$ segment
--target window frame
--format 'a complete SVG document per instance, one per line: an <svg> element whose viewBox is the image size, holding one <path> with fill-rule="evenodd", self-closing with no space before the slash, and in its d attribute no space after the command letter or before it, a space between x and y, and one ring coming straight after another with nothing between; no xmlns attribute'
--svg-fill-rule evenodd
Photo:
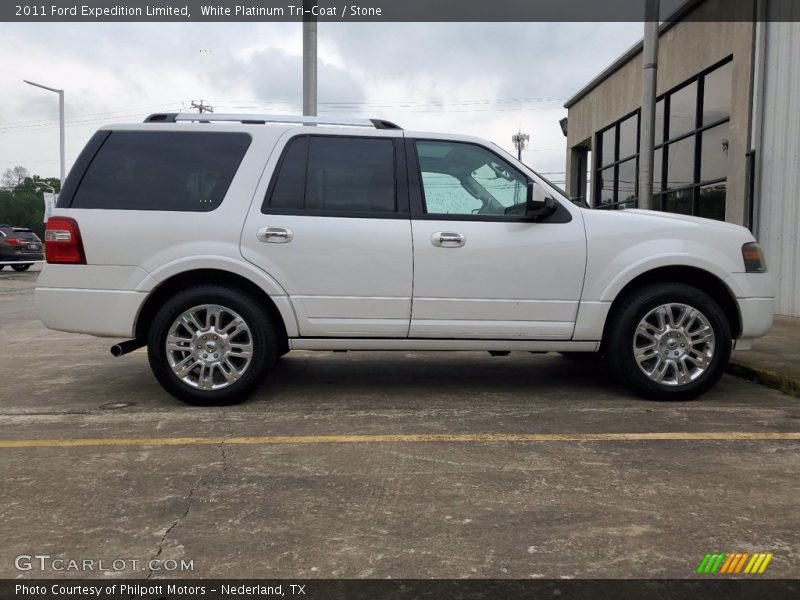
<svg viewBox="0 0 800 600"><path fill-rule="evenodd" d="M402 142L403 138L384 136L375 136L356 134L352 135L302 132L288 137L283 144L279 158L272 171L270 181L264 196L260 210L261 214L320 217L387 219L409 219L410 217L406 161L406 152ZM393 172L395 188L395 210L391 212L387 211L363 211L316 209L308 210L302 208L274 208L270 206L271 197L291 143L301 137L316 138L387 140L392 142L394 167ZM305 160L306 180L307 183L308 153Z"/></svg>
<svg viewBox="0 0 800 600"><path fill-rule="evenodd" d="M454 144L465 144L474 146L488 152L504 163L508 165L523 176L526 182L526 188L531 182L541 185L516 166L510 163L508 159L488 146L476 142L443 138L418 137L405 139L406 154L408 158L408 184L411 201L411 217L415 220L495 222L508 223L566 223L571 222L572 218L571 212L563 206L561 199L551 194L558 206L556 211L551 215L543 219L536 219L522 215L504 215L454 214L428 213L424 193L424 188L421 175L422 171L416 147L416 142L438 142Z"/></svg>
<svg viewBox="0 0 800 600"><path fill-rule="evenodd" d="M639 166L641 126L640 109L636 109L604 128L598 131L595 135L597 151L592 153L595 158L595 164L593 170L594 188L592 208L613 209L622 204L627 204L631 200L619 200L619 166L623 163L633 160L635 161L635 170L638 180ZM620 137L621 125L632 117L636 117L636 153L620 157ZM613 199L611 203L597 204L603 188L600 173L613 167ZM602 140L605 133L611 129L615 129L614 138L614 154L612 162L602 165L603 144ZM638 189L636 191L634 201L638 206Z"/></svg>
<svg viewBox="0 0 800 600"><path fill-rule="evenodd" d="M692 190L692 215L698 215L700 207L700 191L703 187L727 182L729 176L707 180L701 179L702 151L702 135L707 131L731 121L731 115L703 124L703 115L706 78L719 69L733 62L733 54L723 59L703 70L657 97L656 102L664 101L664 111L661 135L662 141L654 145L654 151L661 150L661 164L653 167L659 169L661 184L659 188L653 190L654 208L663 211L668 193ZM633 115L639 115L638 135L641 136L641 109L639 108L600 130L595 133L594 165L592 171L595 181L593 186L592 207L605 210L613 209L630 201L619 200L618 191L619 164L635 158L637 166L636 170L638 179L640 152L639 141L635 155L619 159L619 133L620 125ZM669 127L672 95L696 83L697 85L697 96L695 100L695 117L694 128L673 138L669 138ZM694 136L694 153L692 183L675 187L668 187L669 147ZM607 204L598 203L602 193L600 173L610 167L614 167L614 202ZM612 128L616 128L614 162L602 165L602 136ZM638 189L634 205L638 206Z"/></svg>

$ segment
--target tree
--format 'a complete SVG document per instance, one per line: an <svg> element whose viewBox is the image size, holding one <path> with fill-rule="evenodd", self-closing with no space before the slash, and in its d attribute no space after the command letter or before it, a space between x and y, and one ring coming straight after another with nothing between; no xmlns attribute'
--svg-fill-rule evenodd
<svg viewBox="0 0 800 600"><path fill-rule="evenodd" d="M0 223L30 228L42 239L44 232L44 202L42 192L51 188L60 191L60 181L56 178L43 178L37 175L31 175L23 166L17 166L4 172L0 181L2 185L0 192Z"/></svg>
<svg viewBox="0 0 800 600"><path fill-rule="evenodd" d="M23 183L25 179L31 177L29 172L24 166L16 166L12 168L6 169L0 180L0 187L7 190L14 190L19 185Z"/></svg>

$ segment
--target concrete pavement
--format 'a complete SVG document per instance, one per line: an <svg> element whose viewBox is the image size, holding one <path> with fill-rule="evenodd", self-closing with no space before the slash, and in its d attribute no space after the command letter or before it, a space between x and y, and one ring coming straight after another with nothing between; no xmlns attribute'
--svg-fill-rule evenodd
<svg viewBox="0 0 800 600"><path fill-rule="evenodd" d="M495 359L484 353L289 353L251 401L235 407L208 409L187 407L165 394L150 375L144 351L116 359L107 352L111 341L44 330L31 309L33 275L0 272L0 332L5 346L0 366L0 440L35 440L40 447L0 447L3 501L0 505L0 578L64 576L55 571L19 571L13 562L21 554L43 553L65 558L192 560L193 570L168 573L138 566L108 573L115 577L516 577L691 577L707 551L768 551L776 554L765 576L796 577L800 574L800 512L798 504L800 408L796 399L728 375L700 401L658 404L633 397L608 378L601 365L569 361L559 356L518 353ZM57 446L42 440L148 438L145 445ZM467 435L456 441L389 440L386 436ZM642 436L602 439L605 434L667 434L668 439ZM342 441L302 443L302 438L339 435ZM477 434L494 434L492 441L469 440ZM379 436L370 441L347 441L351 436ZM192 438L195 443L175 445L175 438ZM517 441L520 435L537 436L538 441ZM98 573L76 572L70 577L92 577ZM787 439L757 439L780 433Z"/></svg>

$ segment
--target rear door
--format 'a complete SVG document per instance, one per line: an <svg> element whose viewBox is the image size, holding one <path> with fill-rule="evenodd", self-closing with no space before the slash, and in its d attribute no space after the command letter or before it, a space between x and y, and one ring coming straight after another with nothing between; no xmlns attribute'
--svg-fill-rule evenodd
<svg viewBox="0 0 800 600"><path fill-rule="evenodd" d="M272 159L267 171L275 174L267 181L262 181L259 197L264 200L253 204L242 234L241 247L243 256L275 278L288 293L295 310L301 337L407 337L410 318L412 283L412 241L402 132L387 131L342 135L341 130L327 131L316 128L314 134L296 130L281 140L282 149Z"/></svg>

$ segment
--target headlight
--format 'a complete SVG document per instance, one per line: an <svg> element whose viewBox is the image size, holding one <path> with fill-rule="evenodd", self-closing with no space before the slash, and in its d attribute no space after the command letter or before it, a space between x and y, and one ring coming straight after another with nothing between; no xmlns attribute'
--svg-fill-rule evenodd
<svg viewBox="0 0 800 600"><path fill-rule="evenodd" d="M746 272L767 272L767 267L763 252L759 244L755 242L751 242L743 245L742 250L743 259Z"/></svg>

